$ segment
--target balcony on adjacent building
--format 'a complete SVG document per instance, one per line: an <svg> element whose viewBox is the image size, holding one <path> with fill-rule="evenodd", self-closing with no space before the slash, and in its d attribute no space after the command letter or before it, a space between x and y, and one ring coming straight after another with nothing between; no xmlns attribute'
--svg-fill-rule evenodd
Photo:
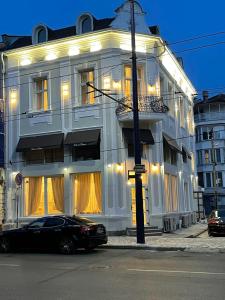
<svg viewBox="0 0 225 300"><path fill-rule="evenodd" d="M154 96L139 96L138 98L139 116L140 121L154 121L152 122L160 121L164 119L166 114L169 110L169 108L164 104L163 99L162 97ZM119 121L123 122L132 121L133 119L133 113L132 108L133 106L132 97L124 97L120 102L116 110L116 113Z"/></svg>
<svg viewBox="0 0 225 300"><path fill-rule="evenodd" d="M203 113L195 114L194 116L194 120L196 124L203 122L214 121L223 121L224 123L225 112L206 112L208 113Z"/></svg>

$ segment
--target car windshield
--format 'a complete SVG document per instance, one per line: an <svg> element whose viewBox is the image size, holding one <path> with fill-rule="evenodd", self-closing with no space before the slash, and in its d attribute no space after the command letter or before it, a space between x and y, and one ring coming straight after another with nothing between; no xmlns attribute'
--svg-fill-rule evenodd
<svg viewBox="0 0 225 300"><path fill-rule="evenodd" d="M217 214L219 218L220 217L225 218L225 210L218 210Z"/></svg>
<svg viewBox="0 0 225 300"><path fill-rule="evenodd" d="M83 224L89 224L94 223L94 221L87 218L75 216L72 216L68 218L72 221L75 221L76 223Z"/></svg>

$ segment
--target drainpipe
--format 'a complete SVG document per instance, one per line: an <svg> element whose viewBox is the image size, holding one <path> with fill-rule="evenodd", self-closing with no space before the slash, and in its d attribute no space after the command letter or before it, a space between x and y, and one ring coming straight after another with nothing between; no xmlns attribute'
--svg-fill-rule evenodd
<svg viewBox="0 0 225 300"><path fill-rule="evenodd" d="M6 96L5 77L5 71L6 73L5 65L4 54L2 51L1 55L2 69L1 71L2 75L2 87L3 95L2 93L3 99L3 119L4 125L3 123L4 133L3 131L4 137L4 160L4 169L5 175L4 173L3 191L3 198L4 196L3 203L3 224L6 220L7 216L6 209L7 197L6 178L7 173L6 154L7 156L6 147Z"/></svg>

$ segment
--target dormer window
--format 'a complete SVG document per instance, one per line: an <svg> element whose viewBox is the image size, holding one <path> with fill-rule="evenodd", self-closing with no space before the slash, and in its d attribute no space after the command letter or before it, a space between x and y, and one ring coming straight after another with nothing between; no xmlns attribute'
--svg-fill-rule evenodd
<svg viewBox="0 0 225 300"><path fill-rule="evenodd" d="M46 30L43 28L42 28L38 30L37 37L37 43L42 43L47 41Z"/></svg>
<svg viewBox="0 0 225 300"><path fill-rule="evenodd" d="M82 34L87 33L93 31L94 27L93 22L93 17L90 13L86 13L84 14L83 14L79 17L78 17L76 26L77 34Z"/></svg>
<svg viewBox="0 0 225 300"><path fill-rule="evenodd" d="M47 26L43 24L40 24L36 26L33 30L32 39L32 43L35 44L43 43L48 41L48 30Z"/></svg>
<svg viewBox="0 0 225 300"><path fill-rule="evenodd" d="M89 16L87 16L81 21L82 25L81 23L81 29L82 33L84 33L92 31L92 22Z"/></svg>

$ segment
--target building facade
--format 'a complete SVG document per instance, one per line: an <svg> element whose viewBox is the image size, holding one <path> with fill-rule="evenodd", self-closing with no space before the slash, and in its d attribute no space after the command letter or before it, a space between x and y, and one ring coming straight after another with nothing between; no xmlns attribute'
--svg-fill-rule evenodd
<svg viewBox="0 0 225 300"><path fill-rule="evenodd" d="M203 100L197 102L194 107L194 116L196 127L196 148L197 166L199 186L204 188L204 206L207 216L213 208L220 207L225 207L225 147L224 143L225 139L225 95L222 94L209 98L206 92L204 94Z"/></svg>
<svg viewBox="0 0 225 300"><path fill-rule="evenodd" d="M17 37L3 36L8 42L8 49L4 52L6 99L7 97L6 144L7 182L6 191L7 205L6 210L8 223L13 223L17 218L17 210L19 222L25 222L39 216L64 213L83 215L104 223L109 231L123 231L128 227L135 226L135 194L134 181L128 178L128 171L134 168L133 124L132 119L132 78L130 54L131 49L130 18L130 5L128 0L116 10L116 17L98 20L88 13L79 15L75 26L57 30L53 30L43 24L36 25L31 37ZM155 225L162 229L164 217L172 216L177 224L182 215L192 214L195 209L193 201L193 187L196 183L194 154L193 95L195 90L178 61L163 41L156 26L149 27L145 20L145 13L136 1L135 6L137 51L138 61L138 84L140 119L140 130L142 161L147 171L142 177L145 225ZM118 99L118 103L87 86L87 82ZM22 173L23 181L21 186L15 185L15 175Z"/></svg>
<svg viewBox="0 0 225 300"><path fill-rule="evenodd" d="M4 220L4 189L5 185L4 178L4 110L3 91L3 87L2 68L2 61L0 58L0 229ZM1 40L1 37L0 39L0 56L1 58L1 54L5 45L4 44Z"/></svg>

